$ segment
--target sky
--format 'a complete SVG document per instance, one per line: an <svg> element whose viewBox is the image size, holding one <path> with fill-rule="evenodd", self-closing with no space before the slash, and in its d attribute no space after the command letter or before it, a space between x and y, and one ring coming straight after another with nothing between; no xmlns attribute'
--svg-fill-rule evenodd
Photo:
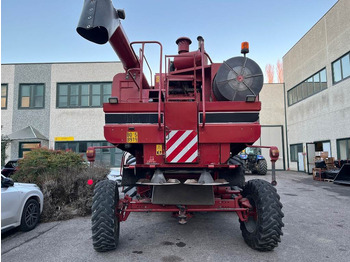
<svg viewBox="0 0 350 262"><path fill-rule="evenodd" d="M247 40L250 44L250 52L248 56L257 62L264 72L267 64L276 65L293 46L338 0L186 0L171 1L167 0L113 0L114 8L119 9L125 9L126 19L121 22L130 41L154 40L162 42L164 54L173 55L177 53L176 39L182 36L189 37L193 42L189 51L195 51L198 47L196 38L200 35L205 39L205 47L206 51L214 62L221 62L235 56L240 56L240 43ZM60 0L56 1L48 0L1 0L1 63L33 63L119 61L110 44L98 45L85 40L76 33L76 29L80 16L84 0ZM154 45L146 50L146 55L153 68L159 60L159 53Z"/></svg>

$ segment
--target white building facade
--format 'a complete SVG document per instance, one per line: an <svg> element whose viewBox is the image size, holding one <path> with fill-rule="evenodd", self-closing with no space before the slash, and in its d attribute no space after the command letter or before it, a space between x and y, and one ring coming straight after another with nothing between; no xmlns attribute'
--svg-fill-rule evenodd
<svg viewBox="0 0 350 262"><path fill-rule="evenodd" d="M317 152L327 151L330 156L343 160L350 159L350 38L350 0L340 0L287 52L283 58L284 78L285 82L286 112L288 140L288 145L290 153L289 162L290 169L308 172L312 172L313 150Z"/></svg>
<svg viewBox="0 0 350 262"><path fill-rule="evenodd" d="M1 115L2 135L9 137L11 142L7 152L8 159L20 158L33 148L40 147L45 147L64 150L71 149L76 152L85 153L88 146L103 146L108 145L103 135L104 115L101 104L107 101L111 94L112 82L114 75L125 70L120 62L108 62L104 63L65 63L43 64L2 64L2 104ZM102 149L99 155L102 161L113 166L119 165L118 158L114 156L117 149Z"/></svg>

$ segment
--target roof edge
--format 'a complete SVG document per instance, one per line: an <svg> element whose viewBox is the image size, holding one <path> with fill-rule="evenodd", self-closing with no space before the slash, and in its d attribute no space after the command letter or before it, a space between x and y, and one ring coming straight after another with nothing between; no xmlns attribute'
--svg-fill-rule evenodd
<svg viewBox="0 0 350 262"><path fill-rule="evenodd" d="M314 24L298 41L283 55L282 59L282 61L284 57L299 43L313 28L328 14L335 6L336 5L339 3L339 0L337 2L333 4L331 8Z"/></svg>

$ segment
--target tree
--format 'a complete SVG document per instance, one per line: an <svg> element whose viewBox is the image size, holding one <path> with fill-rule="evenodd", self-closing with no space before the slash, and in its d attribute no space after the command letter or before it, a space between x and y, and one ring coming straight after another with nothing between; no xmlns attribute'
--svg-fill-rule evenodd
<svg viewBox="0 0 350 262"><path fill-rule="evenodd" d="M278 59L277 63L277 67L276 69L277 73L277 77L278 83L282 83L284 82L283 73L283 63Z"/></svg>
<svg viewBox="0 0 350 262"><path fill-rule="evenodd" d="M274 81L274 66L270 64L267 64L265 68L265 72L267 77L267 82L269 83L273 83Z"/></svg>

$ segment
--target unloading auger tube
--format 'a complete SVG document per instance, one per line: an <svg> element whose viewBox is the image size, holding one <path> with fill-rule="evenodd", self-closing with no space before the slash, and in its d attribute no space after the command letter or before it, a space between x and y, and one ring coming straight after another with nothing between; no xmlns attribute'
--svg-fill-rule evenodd
<svg viewBox="0 0 350 262"><path fill-rule="evenodd" d="M243 42L241 50L243 56L230 58L222 63L213 63L204 48L204 37L198 37L198 50L190 51L191 40L184 36L177 38L178 51L177 55L165 55L165 72L163 72L163 63L162 44L157 41L139 41L130 43L121 25L121 19L125 19L125 12L114 8L111 0L85 0L77 31L83 38L98 44L110 43L123 65L125 72L119 72L113 78L111 98L102 106L105 115L104 136L109 143L125 152L121 160L121 185L107 179L91 185L91 178L88 186L94 186L92 210L92 237L94 249L101 252L116 249L119 240L120 222L125 221L132 212L170 212L183 224L197 212L235 212L238 216L243 237L246 243L255 250L270 251L277 247L282 235L283 219L282 205L276 189L267 181L256 179L245 182L242 162L237 154L247 146L251 146L260 138L261 128L259 121L261 106L259 95L263 85L263 75L259 66L245 55L249 52L248 42ZM154 75L154 84L149 85L144 75L143 66L147 63L144 46L149 44L156 44L159 48L159 72ZM274 166L279 157L279 150L274 147L269 147L272 164L272 183L276 185ZM89 147L87 151L87 157L92 164L96 155L95 148ZM141 45L138 56L134 52L134 45ZM122 194L119 194L118 186L123 186Z"/></svg>
<svg viewBox="0 0 350 262"><path fill-rule="evenodd" d="M125 14L124 10L116 9L114 8L111 0L84 0L83 9L76 31L84 38L97 44L106 44L108 41L118 56L123 65L125 70L132 69L136 69L140 68L140 63L133 49L131 48L130 43L125 33L120 20L125 18ZM144 75L142 75L144 88L149 88L149 85Z"/></svg>

